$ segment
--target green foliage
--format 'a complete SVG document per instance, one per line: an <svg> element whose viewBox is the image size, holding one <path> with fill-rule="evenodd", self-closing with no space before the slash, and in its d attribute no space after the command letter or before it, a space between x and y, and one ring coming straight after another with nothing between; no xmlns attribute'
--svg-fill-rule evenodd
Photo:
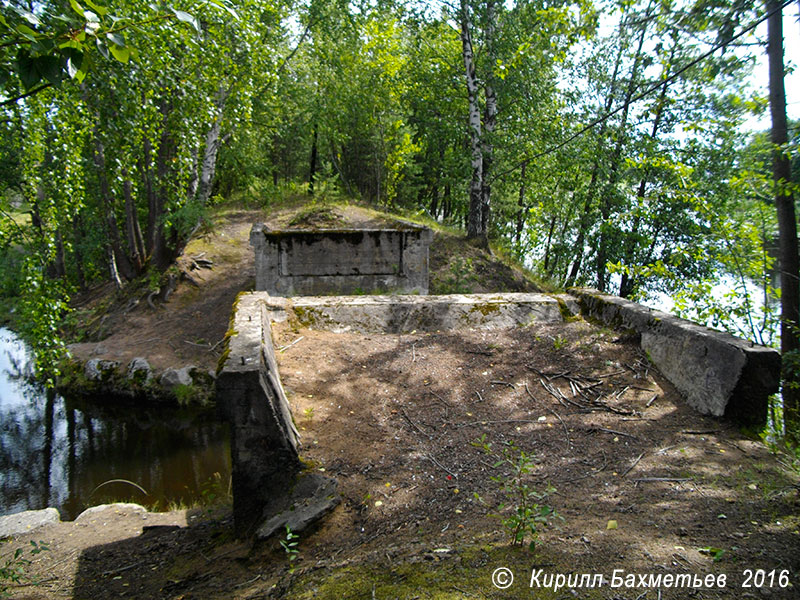
<svg viewBox="0 0 800 600"><path fill-rule="evenodd" d="M202 506L211 507L218 505L229 503L232 499L230 491L229 481L224 481L220 473L216 471L212 476L201 485L200 493Z"/></svg>
<svg viewBox="0 0 800 600"><path fill-rule="evenodd" d="M3 87L5 97L24 96L19 90L19 85L27 93L34 93L48 86L59 86L63 80L73 80L80 85L89 72L100 68L96 61L104 59L126 64L140 56L129 35L150 28L159 23L173 22L175 27L184 24L192 28L197 36L202 33L199 20L187 12L168 5L129 6L116 6L112 9L90 0L69 0L69 7L64 3L43 2L34 7L12 2L4 5L0 20L0 83ZM209 0L194 4L192 10L210 9L224 10L235 18L236 14L224 0Z"/></svg>
<svg viewBox="0 0 800 600"><path fill-rule="evenodd" d="M173 392L179 405L182 406L187 406L195 402L204 395L202 393L197 387L192 384L187 385L185 384L178 384L173 388Z"/></svg>
<svg viewBox="0 0 800 600"><path fill-rule="evenodd" d="M299 536L292 532L288 524L285 527L285 539L280 540L280 544L284 551L288 562L289 562L289 573L293 574L296 568L295 563L299 556L299 550L297 547L299 543Z"/></svg>
<svg viewBox="0 0 800 600"><path fill-rule="evenodd" d="M497 484L504 500L497 505L495 516L500 519L509 536L512 545L523 545L528 538L528 548L533 551L539 538L541 530L553 524L553 522L561 518L552 506L544 503L556 490L549 484L544 491L537 491L526 482L527 476L535 470L534 455L527 453L520 449L512 442L507 442L499 454L494 451L485 434L471 444L479 448L496 460L492 467L501 473L490 478ZM476 493L476 499L483 501Z"/></svg>
<svg viewBox="0 0 800 600"><path fill-rule="evenodd" d="M726 554L726 550L717 547L709 546L708 547L698 548L698 550L700 553L708 555L712 557L714 562L719 562L723 559Z"/></svg>
<svg viewBox="0 0 800 600"><path fill-rule="evenodd" d="M17 548L12 556L0 565L0 597L8 597L8 584L12 583L17 584L22 583L25 578L25 568L31 563L30 559L24 557L25 548ZM44 542L31 541L29 552L32 557L49 549Z"/></svg>
<svg viewBox="0 0 800 600"><path fill-rule="evenodd" d="M39 296L17 313L35 345L57 356L56 326L69 295L118 274L123 283L149 273L153 289L214 202L267 208L308 197L313 170L313 196L320 201L359 199L426 217L432 222L463 226L468 209L467 183L471 176L464 69L457 8L401 4L246 0L233 6L226 0L190 0L173 5L124 0L111 7L94 0L71 0L67 3L7 4L0 20L0 84L3 90L0 159L0 294L15 298L31 284ZM538 2L495 3L496 28L490 29L486 2L464 2L472 20L476 69L481 85L492 84L499 109L496 128L480 140L492 152L490 237L554 286L592 284L637 300L664 293L674 299L678 313L766 344L774 344L778 293L768 276L774 265L769 248L776 231L768 168L772 149L765 135L746 138L741 124L766 104L744 86L753 61L743 53L717 53L678 73L723 33L725 39L756 15L750 8L713 6L687 13L662 2L613 2L602 8L617 30L603 37L598 31L598 9L590 3ZM449 293L469 291L475 267L466 257L453 262L442 286ZM658 83L664 83L645 97L636 94ZM796 157L796 141L784 150Z"/></svg>
<svg viewBox="0 0 800 600"><path fill-rule="evenodd" d="M568 343L567 339L560 335L557 335L553 340L553 346L554 350L558 351L565 347Z"/></svg>
<svg viewBox="0 0 800 600"><path fill-rule="evenodd" d="M457 256L449 263L449 272L440 283L441 293L448 294L457 294L470 293L471 289L469 285L477 279L474 269L472 258L464 258Z"/></svg>
<svg viewBox="0 0 800 600"><path fill-rule="evenodd" d="M44 270L36 260L36 255L27 256L22 268L23 284L21 288L26 291L20 296L18 304L18 322L24 339L34 342L35 355L34 362L35 374L48 386L54 385L55 379L59 374L59 364L66 355L66 346L59 333L60 322L69 309L66 302L67 292L63 282L46 277Z"/></svg>

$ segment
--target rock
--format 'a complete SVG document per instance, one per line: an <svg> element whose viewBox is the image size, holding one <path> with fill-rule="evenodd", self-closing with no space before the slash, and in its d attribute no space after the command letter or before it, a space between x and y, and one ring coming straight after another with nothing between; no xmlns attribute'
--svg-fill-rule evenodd
<svg viewBox="0 0 800 600"><path fill-rule="evenodd" d="M84 369L84 374L87 380L92 381L107 381L115 375L118 367L119 367L119 362L115 361L105 360L94 358L86 362Z"/></svg>
<svg viewBox="0 0 800 600"><path fill-rule="evenodd" d="M57 509L51 507L41 510L36 510L26 511L6 516L0 517L0 539L23 534L43 526L60 522L60 515Z"/></svg>
<svg viewBox="0 0 800 600"><path fill-rule="evenodd" d="M256 538L263 541L287 526L294 533L301 532L330 512L339 504L341 500L337 492L338 485L336 480L317 473L311 473L300 476L288 499L288 508L267 519L256 532Z"/></svg>
<svg viewBox="0 0 800 600"><path fill-rule="evenodd" d="M147 360L142 357L137 357L132 359L127 368L127 379L139 384L149 383L154 378L152 370Z"/></svg>
<svg viewBox="0 0 800 600"><path fill-rule="evenodd" d="M164 370L159 379L160 385L169 390L171 390L180 385L187 386L193 384L193 378L190 371L197 369L195 367L190 365L180 369L168 368Z"/></svg>
<svg viewBox="0 0 800 600"><path fill-rule="evenodd" d="M199 368L192 366L187 367L192 383L203 388L209 388L213 386L216 378L214 371Z"/></svg>
<svg viewBox="0 0 800 600"><path fill-rule="evenodd" d="M148 513L147 509L139 504L131 503L113 503L111 504L104 504L91 507L81 512L75 520L75 522L78 522L100 514L106 511L112 511L116 514L122 514L126 515L131 513L146 514Z"/></svg>

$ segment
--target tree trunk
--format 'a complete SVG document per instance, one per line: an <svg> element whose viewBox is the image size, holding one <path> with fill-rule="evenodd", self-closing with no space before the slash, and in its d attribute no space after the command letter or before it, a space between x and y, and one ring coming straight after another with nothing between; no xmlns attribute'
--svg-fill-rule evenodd
<svg viewBox="0 0 800 600"><path fill-rule="evenodd" d="M84 268L84 257L82 245L83 233L80 210L75 215L72 222L73 236L72 247L75 259L76 274L80 291L85 291L87 287Z"/></svg>
<svg viewBox="0 0 800 600"><path fill-rule="evenodd" d="M636 237L641 221L638 213L633 221L625 248L623 259L626 264L631 264L634 260L634 255L637 245ZM668 84L662 86L656 105L656 113L649 139L655 141L663 118ZM632 276L626 271L622 275L620 286L620 297L627 298L636 290L638 283L637 278ZM641 204L644 200L649 176L648 169L645 169L637 191L637 198ZM668 61L662 70L661 80L665 81L669 78L675 53L677 49L677 42L672 47Z"/></svg>
<svg viewBox="0 0 800 600"><path fill-rule="evenodd" d="M192 164L190 174L190 178L187 187L187 201L193 201L197 194L199 182L199 148L192 148Z"/></svg>
<svg viewBox="0 0 800 600"><path fill-rule="evenodd" d="M312 197L314 193L314 188L317 166L318 144L318 126L316 122L313 126L309 173L309 183L308 192Z"/></svg>
<svg viewBox="0 0 800 600"><path fill-rule="evenodd" d="M151 260L156 269L163 271L172 263L175 257L174 248L175 239L168 239L163 217L165 204L169 194L169 180L172 162L176 153L176 143L171 134L168 119L172 109L171 103L165 100L161 102L160 110L162 117L162 129L156 156L156 173L154 189L154 199L149 220L154 222L153 241ZM170 237L175 238L174 232Z"/></svg>
<svg viewBox="0 0 800 600"><path fill-rule="evenodd" d="M484 88L485 102L482 143L481 195L481 230L484 237L484 241L488 242L488 235L491 200L491 185L490 181L493 164L493 133L495 129L497 118L497 98L494 86L494 72L492 66L486 72L486 82ZM485 34L487 54L489 65L495 65L497 60L495 42L497 14L494 0L487 0L486 7L486 29Z"/></svg>
<svg viewBox="0 0 800 600"><path fill-rule="evenodd" d="M215 103L217 111L214 121L208 131L206 137L203 158L200 171L197 200L201 206L205 206L210 198L212 191L218 153L220 147L226 138L221 136L221 125L224 105L228 95L228 91L221 87L218 91Z"/></svg>
<svg viewBox="0 0 800 600"><path fill-rule="evenodd" d="M156 217L158 213L157 199L155 191L155 186L152 175L151 163L152 159L152 145L149 139L143 139L142 158L140 164L140 170L144 185L148 208L148 216L145 234L145 253L148 257L152 252L155 245L156 229Z"/></svg>
<svg viewBox="0 0 800 600"><path fill-rule="evenodd" d="M438 183L434 183L431 190L431 198L430 209L429 211L434 220L438 220L439 204L439 187Z"/></svg>
<svg viewBox="0 0 800 600"><path fill-rule="evenodd" d="M570 271L567 276L564 283L565 288L571 287L575 283L583 261L585 237L590 225L589 221L596 188L596 184L599 177L600 164L603 157L607 127L607 119L603 119L597 137L597 143L589 185L585 194L583 209L579 222L578 235L574 244L572 253L574 257ZM623 17L620 21L618 29L619 47L615 58L614 67L601 115L607 115L611 110L616 92L616 84L622 60L622 56L625 45L623 41L624 32L627 25L627 17ZM568 265L569 257L565 257Z"/></svg>
<svg viewBox="0 0 800 600"><path fill-rule="evenodd" d="M774 12L768 19L769 98L772 124L771 131L773 180L779 230L779 257L781 300L781 350L784 360L784 384L783 388L784 414L788 431L795 440L800 425L800 391L795 387L800 378L800 373L792 372L786 368L791 363L788 359L796 354L800 346L799 328L800 322L800 261L798 257L797 222L791 184L791 163L784 150L788 137L784 80L785 76L781 0L766 0L767 12Z"/></svg>
<svg viewBox="0 0 800 600"><path fill-rule="evenodd" d="M642 51L650 19L644 19L635 56L624 100L623 109L617 136L617 142L611 160L609 177L601 198L600 206L601 220L600 233L597 248L597 287L599 291L606 291L607 284L606 277L606 269L610 240L609 231L613 197L617 183L622 152L627 138L627 121L631 102L636 88L642 56ZM649 17L651 3L646 10Z"/></svg>
<svg viewBox="0 0 800 600"><path fill-rule="evenodd" d="M521 245L523 229L524 229L526 206L525 205L525 181L527 166L527 162L523 162L521 167L520 178L521 179L520 184L518 198L518 208L516 218L515 239L518 247Z"/></svg>
<svg viewBox="0 0 800 600"><path fill-rule="evenodd" d="M132 192L132 184L128 175L127 169L123 168L122 172L123 178L123 191L125 202L126 228L127 242L133 267L136 273L139 274L143 272L146 255L136 207Z"/></svg>
<svg viewBox="0 0 800 600"><path fill-rule="evenodd" d="M483 162L481 139L481 116L478 104L478 89L477 85L468 6L466 0L461 0L461 11L460 18L462 49L462 55L465 67L465 75L469 107L469 118L468 122L471 152L471 164L472 172L469 190L469 206L467 216L467 238L485 239L486 233L482 228L483 218L482 195L482 184Z"/></svg>
<svg viewBox="0 0 800 600"><path fill-rule="evenodd" d="M99 192L104 218L113 267L112 278L119 280L120 275L127 280L133 279L134 273L133 267L123 248L116 217L114 204L107 178L103 143L94 131L94 151L93 156L100 188Z"/></svg>

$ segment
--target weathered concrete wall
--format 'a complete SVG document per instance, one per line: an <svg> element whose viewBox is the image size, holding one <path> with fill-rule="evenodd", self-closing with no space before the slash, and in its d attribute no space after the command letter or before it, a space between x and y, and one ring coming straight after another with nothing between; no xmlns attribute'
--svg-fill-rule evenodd
<svg viewBox="0 0 800 600"><path fill-rule="evenodd" d="M329 230L307 231L297 230L271 231L262 224L254 224L249 240L255 251L256 290L265 291L274 296L367 293L378 291L428 294L428 251L433 235L430 229L411 225L403 229L357 230Z"/></svg>
<svg viewBox="0 0 800 600"><path fill-rule="evenodd" d="M295 297L288 302L302 325L337 332L372 332L405 333L412 331L444 331L468 328L499 328L531 325L535 323L554 323L562 321L558 301L546 295L522 293L425 296L392 295L374 296Z"/></svg>
<svg viewBox="0 0 800 600"><path fill-rule="evenodd" d="M268 306L259 295L241 294L235 304L226 358L217 379L217 403L220 410L231 424L232 483L234 519L237 535L248 535L271 513L274 502L287 494L302 466L298 456L298 435L293 423L288 402L279 377L274 351Z"/></svg>
<svg viewBox="0 0 800 600"><path fill-rule="evenodd" d="M641 334L641 346L659 370L686 398L688 403L702 414L728 417L743 423L759 426L766 423L768 396L779 391L781 355L776 351L653 309L590 289L569 290L578 299L582 312L611 326L633 329Z"/></svg>

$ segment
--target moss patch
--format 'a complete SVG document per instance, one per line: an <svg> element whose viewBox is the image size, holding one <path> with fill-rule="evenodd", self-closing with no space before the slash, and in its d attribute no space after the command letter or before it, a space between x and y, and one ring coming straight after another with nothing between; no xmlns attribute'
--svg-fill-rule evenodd
<svg viewBox="0 0 800 600"><path fill-rule="evenodd" d="M518 547L486 545L468 547L460 549L432 548L417 555L388 560L383 554L376 560L357 565L308 573L297 578L287 595L298 600L339 600L343 598L422 598L436 600L460 600L473 597L514 598L535 597L540 600L552 600L565 597L565 589L529 588L532 569L543 571L538 581L544 581L544 575L576 573L577 569L574 558L544 549L531 553ZM492 574L500 567L509 568L514 575L514 582L505 590L498 589L492 582ZM581 589L579 597L587 599L605 598L606 588Z"/></svg>

